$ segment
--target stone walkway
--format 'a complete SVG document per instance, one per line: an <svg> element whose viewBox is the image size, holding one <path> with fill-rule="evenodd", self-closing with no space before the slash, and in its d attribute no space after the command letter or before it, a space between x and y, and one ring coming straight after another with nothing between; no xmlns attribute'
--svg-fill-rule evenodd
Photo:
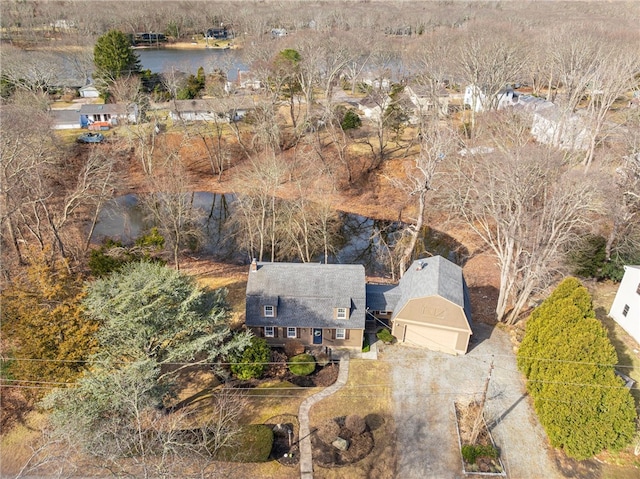
<svg viewBox="0 0 640 479"><path fill-rule="evenodd" d="M301 475L301 479L313 479L313 469L311 439L311 434L309 422L309 411L314 404L331 395L343 387L347 382L349 371L349 351L339 351L333 350L333 357L340 357L338 378L334 384L318 393L305 399L300 406L298 415L299 425L300 466Z"/></svg>

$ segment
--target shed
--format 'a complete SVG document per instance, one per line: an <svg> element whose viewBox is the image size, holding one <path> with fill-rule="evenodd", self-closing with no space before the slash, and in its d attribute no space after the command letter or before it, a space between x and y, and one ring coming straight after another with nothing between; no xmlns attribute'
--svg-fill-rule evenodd
<svg viewBox="0 0 640 479"><path fill-rule="evenodd" d="M86 98L99 98L100 94L99 90L93 84L89 84L79 89L79 93L81 97Z"/></svg>

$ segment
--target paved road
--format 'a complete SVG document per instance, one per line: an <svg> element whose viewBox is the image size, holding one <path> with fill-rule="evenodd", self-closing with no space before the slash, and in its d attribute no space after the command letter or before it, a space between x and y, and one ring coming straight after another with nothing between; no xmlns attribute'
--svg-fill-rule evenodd
<svg viewBox="0 0 640 479"><path fill-rule="evenodd" d="M474 328L474 341L467 356L459 357L398 345L385 347L378 358L391 363L394 396L398 459L396 477L407 479L454 479L463 478L461 459L458 447L453 402L472 397L480 397L493 356L494 367L488 392L485 417L492 428L493 437L501 451L509 479L553 479L562 477L545 450L545 436L524 394L524 385L517 369L515 359L509 339L503 331L478 323Z"/></svg>

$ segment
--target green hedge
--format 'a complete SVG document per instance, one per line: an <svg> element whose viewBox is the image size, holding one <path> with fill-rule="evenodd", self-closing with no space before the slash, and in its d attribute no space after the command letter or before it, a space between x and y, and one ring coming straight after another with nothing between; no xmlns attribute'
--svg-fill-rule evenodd
<svg viewBox="0 0 640 479"><path fill-rule="evenodd" d="M618 357L605 329L595 316L590 295L586 288L575 278L566 278L542 304L533 311L526 325L525 335L517 354L518 367L527 378L527 390L533 399L536 412L553 446L563 449L567 455L579 460L587 459L605 450L618 450L629 444L635 432L636 412L632 395L615 373L614 367L618 362Z"/></svg>
<svg viewBox="0 0 640 479"><path fill-rule="evenodd" d="M463 445L461 451L464 459L467 464L475 464L478 457L488 457L494 459L498 458L498 450L492 445Z"/></svg>
<svg viewBox="0 0 640 479"><path fill-rule="evenodd" d="M272 429L262 424L255 424L251 425L242 426L241 430L236 438L234 438L233 445L222 448L216 455L217 460L229 462L266 462L269 458L273 445L274 435Z"/></svg>
<svg viewBox="0 0 640 479"><path fill-rule="evenodd" d="M365 353L370 351L370 345L369 338L368 334L365 333L363 336L363 343L362 352Z"/></svg>
<svg viewBox="0 0 640 479"><path fill-rule="evenodd" d="M306 376L313 373L315 370L316 364L315 360L312 355L306 354L302 354L292 357L289 363L289 368L292 374L299 376Z"/></svg>
<svg viewBox="0 0 640 479"><path fill-rule="evenodd" d="M271 355L271 350L265 339L255 337L251 339L251 344L239 355L233 358L235 364L231 364L231 370L239 379L246 380L256 378L260 378L266 369Z"/></svg>
<svg viewBox="0 0 640 479"><path fill-rule="evenodd" d="M377 332L376 335L379 340L384 342L386 343L390 343L394 342L396 338L390 333L388 329L384 328Z"/></svg>

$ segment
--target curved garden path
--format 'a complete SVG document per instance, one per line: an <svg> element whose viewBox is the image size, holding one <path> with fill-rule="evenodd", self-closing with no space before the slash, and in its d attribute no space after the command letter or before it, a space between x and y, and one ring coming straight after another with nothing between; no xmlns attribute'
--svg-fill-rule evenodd
<svg viewBox="0 0 640 479"><path fill-rule="evenodd" d="M340 357L338 378L335 383L320 392L305 399L300 406L298 416L299 426L300 467L301 475L301 479L313 479L313 465L311 441L311 432L309 422L309 413L311 408L314 404L331 395L343 387L347 382L349 371L349 351L334 351L332 355Z"/></svg>

